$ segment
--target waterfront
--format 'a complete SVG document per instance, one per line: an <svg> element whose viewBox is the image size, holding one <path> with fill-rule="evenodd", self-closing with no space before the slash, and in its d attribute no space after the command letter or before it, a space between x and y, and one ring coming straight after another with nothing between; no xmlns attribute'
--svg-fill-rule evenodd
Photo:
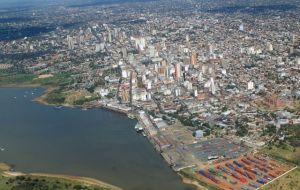
<svg viewBox="0 0 300 190"><path fill-rule="evenodd" d="M43 94L43 89L23 88L0 88L0 147L4 147L6 151L0 152L0 162L4 161L16 165L16 170L27 172L55 173L93 177L129 190L165 190L169 189L176 190L184 190L192 188L181 183L180 177L174 173L145 137L137 134L134 129L136 121L128 119L126 115L119 114L114 112L98 109L90 109L86 111L79 109L63 108L59 109L52 107L39 104L31 101L32 97Z"/></svg>

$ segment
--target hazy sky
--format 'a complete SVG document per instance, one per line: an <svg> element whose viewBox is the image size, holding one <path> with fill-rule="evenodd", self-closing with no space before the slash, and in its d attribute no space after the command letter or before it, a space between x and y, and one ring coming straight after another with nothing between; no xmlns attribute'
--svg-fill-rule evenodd
<svg viewBox="0 0 300 190"><path fill-rule="evenodd" d="M135 1L139 1L137 0L0 0L0 9L2 8L18 6L23 7L21 6L36 5L41 5L50 4L54 2L57 3L62 4L60 3L69 4L87 4L93 2L102 2L100 1L108 2L112 1L114 2L129 1L127 2ZM147 1L145 0L140 0L143 1Z"/></svg>
<svg viewBox="0 0 300 190"><path fill-rule="evenodd" d="M52 2L72 2L74 1L75 2L79 0L0 0L0 8L4 6L13 6L20 5L18 6L27 5L41 5L46 4Z"/></svg>

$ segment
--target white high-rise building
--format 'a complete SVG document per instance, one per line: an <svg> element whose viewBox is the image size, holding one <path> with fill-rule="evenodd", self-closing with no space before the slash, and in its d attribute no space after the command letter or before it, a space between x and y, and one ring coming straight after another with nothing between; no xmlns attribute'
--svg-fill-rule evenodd
<svg viewBox="0 0 300 190"><path fill-rule="evenodd" d="M240 32L241 31L244 31L244 25L242 23L239 27Z"/></svg>
<svg viewBox="0 0 300 190"><path fill-rule="evenodd" d="M101 49L101 45L100 44L96 44L95 51L95 52L99 52Z"/></svg>
<svg viewBox="0 0 300 190"><path fill-rule="evenodd" d="M210 80L207 81L204 85L204 87L209 89L210 92L214 95L216 92L216 88L213 77L211 77Z"/></svg>
<svg viewBox="0 0 300 190"><path fill-rule="evenodd" d="M300 65L300 57L298 57L296 62L299 67Z"/></svg>
<svg viewBox="0 0 300 190"><path fill-rule="evenodd" d="M194 97L198 97L198 90L196 88L194 91Z"/></svg>
<svg viewBox="0 0 300 190"><path fill-rule="evenodd" d="M122 49L122 54L123 58L127 58L127 49L128 48L124 47Z"/></svg>
<svg viewBox="0 0 300 190"><path fill-rule="evenodd" d="M69 35L67 35L68 49L70 50L74 49L74 43L73 38Z"/></svg>
<svg viewBox="0 0 300 190"><path fill-rule="evenodd" d="M181 95L181 89L180 88L176 88L175 91L175 96L177 97Z"/></svg>
<svg viewBox="0 0 300 190"><path fill-rule="evenodd" d="M186 36L186 42L189 42L190 40L190 38L188 34Z"/></svg>
<svg viewBox="0 0 300 190"><path fill-rule="evenodd" d="M267 50L271 52L272 50L273 52L273 46L269 41L267 44Z"/></svg>
<svg viewBox="0 0 300 190"><path fill-rule="evenodd" d="M211 82L210 90L213 95L217 94L216 93L216 88L213 77L212 76L210 80Z"/></svg>
<svg viewBox="0 0 300 190"><path fill-rule="evenodd" d="M149 53L150 57L155 57L156 55L156 50L154 46L152 45L150 46L149 47Z"/></svg>
<svg viewBox="0 0 300 190"><path fill-rule="evenodd" d="M153 82L149 81L147 83L147 88L148 90L152 89L152 83Z"/></svg>
<svg viewBox="0 0 300 190"><path fill-rule="evenodd" d="M110 44L112 41L112 34L110 30L108 32L108 40Z"/></svg>
<svg viewBox="0 0 300 190"><path fill-rule="evenodd" d="M248 90L253 90L254 88L254 83L251 81L249 81L247 87Z"/></svg>

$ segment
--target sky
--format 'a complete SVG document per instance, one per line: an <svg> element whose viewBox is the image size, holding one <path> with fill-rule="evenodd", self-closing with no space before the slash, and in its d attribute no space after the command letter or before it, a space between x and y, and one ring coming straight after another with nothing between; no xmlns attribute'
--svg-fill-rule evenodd
<svg viewBox="0 0 300 190"><path fill-rule="evenodd" d="M48 4L54 2L75 2L80 0L0 0L0 8L14 6L20 6L37 5L43 5Z"/></svg>
<svg viewBox="0 0 300 190"><path fill-rule="evenodd" d="M70 4L78 4L76 3L84 4L92 2L96 2L107 1L109 2L111 0L0 0L0 9L3 8L16 6L20 6L37 5L43 5L55 2L58 3L62 3L62 2ZM117 0L119 1L131 1L129 0ZM117 1L116 0L112 0L115 1Z"/></svg>

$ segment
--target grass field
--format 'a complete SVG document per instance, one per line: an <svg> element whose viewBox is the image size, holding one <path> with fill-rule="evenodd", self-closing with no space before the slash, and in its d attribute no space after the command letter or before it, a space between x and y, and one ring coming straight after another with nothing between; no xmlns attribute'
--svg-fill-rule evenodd
<svg viewBox="0 0 300 190"><path fill-rule="evenodd" d="M58 73L51 77L45 78L38 78L38 75L32 74L10 74L0 75L0 86L9 86L11 85L16 86L29 85L33 85L50 86L48 85L57 86L63 86L68 85L71 79L71 73Z"/></svg>
<svg viewBox="0 0 300 190"><path fill-rule="evenodd" d="M287 144L284 148L282 147L272 146L272 148L270 149L267 147L262 150L262 152L271 156L275 158L283 161L290 162L295 164L300 165L300 147L296 147L295 149L292 147L288 145Z"/></svg>
<svg viewBox="0 0 300 190"><path fill-rule="evenodd" d="M263 187L258 190L299 190L300 188L300 169L298 168L294 170L278 179Z"/></svg>
<svg viewBox="0 0 300 190"><path fill-rule="evenodd" d="M37 77L37 75L31 74L15 74L13 75L1 75L0 78L0 84L1 86L14 85L20 85L31 84L33 80L33 79Z"/></svg>

